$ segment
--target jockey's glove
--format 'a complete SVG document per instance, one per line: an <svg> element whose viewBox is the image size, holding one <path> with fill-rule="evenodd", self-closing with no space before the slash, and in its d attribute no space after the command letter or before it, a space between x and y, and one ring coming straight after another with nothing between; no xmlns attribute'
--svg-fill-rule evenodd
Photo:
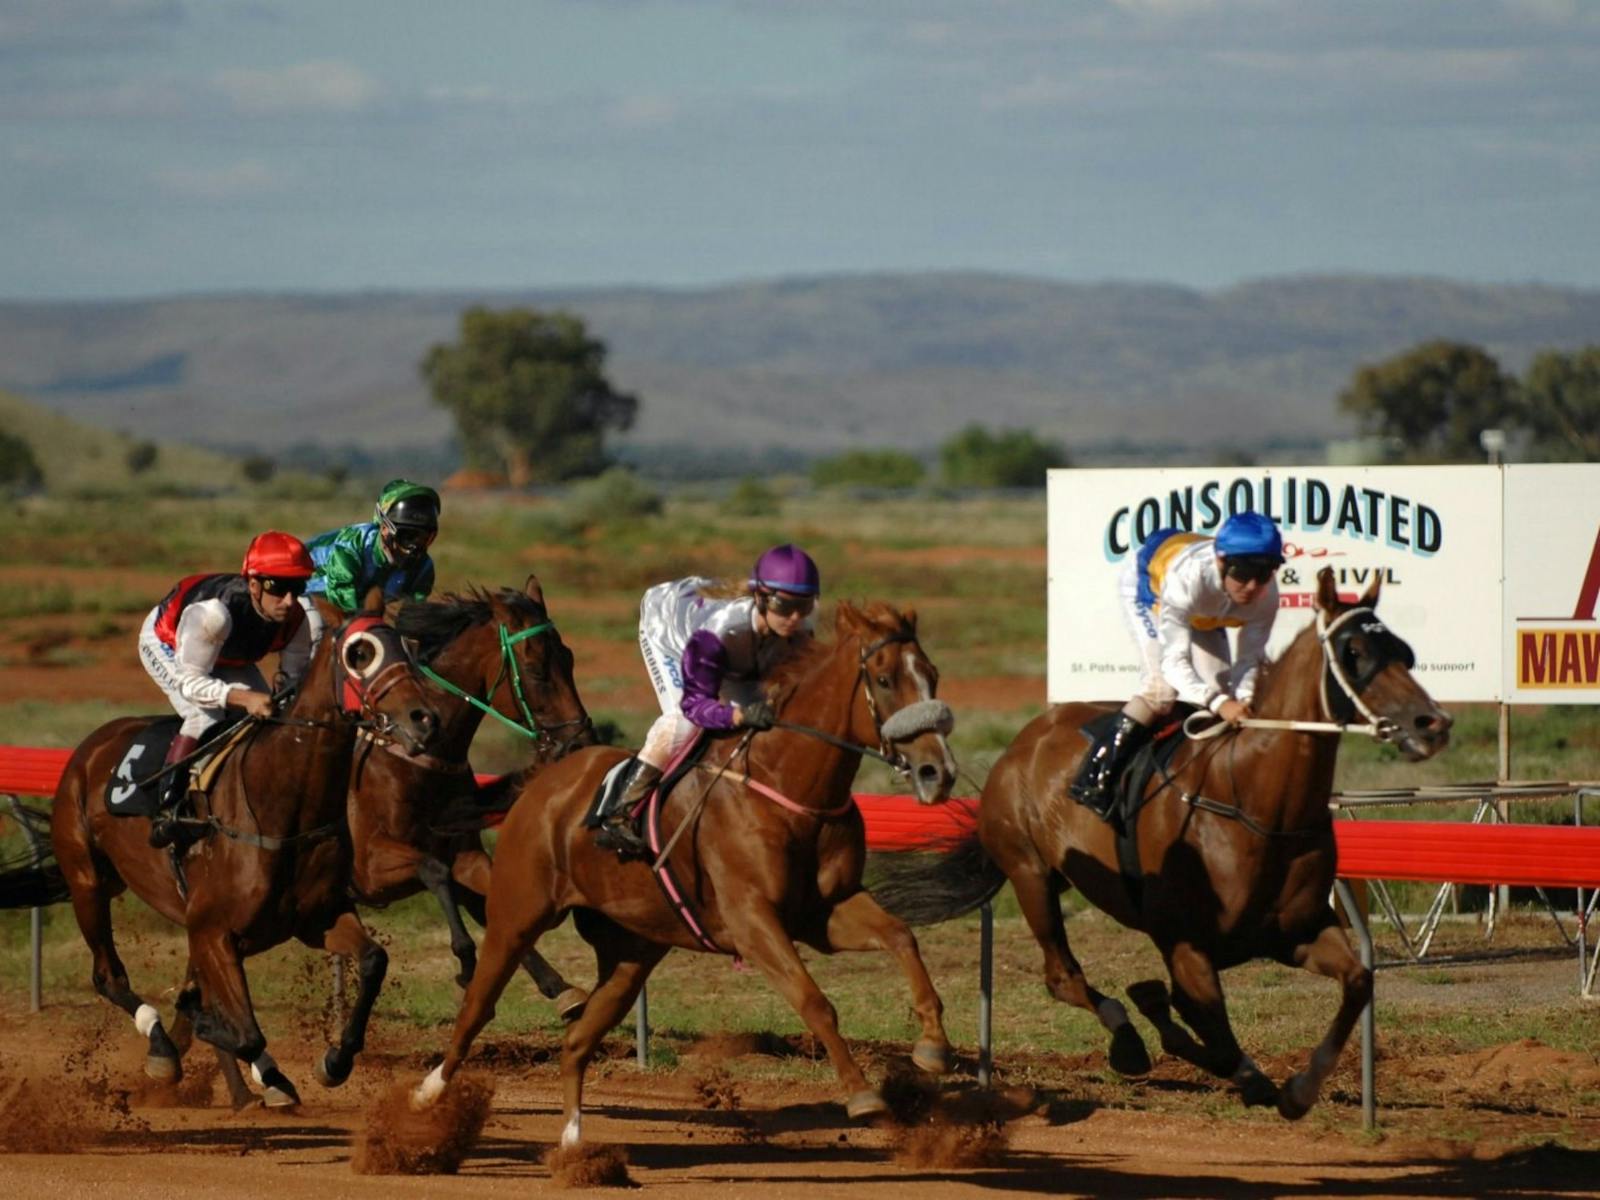
<svg viewBox="0 0 1600 1200"><path fill-rule="evenodd" d="M741 707L741 725L752 730L770 730L777 723L777 714L768 702L761 700Z"/></svg>

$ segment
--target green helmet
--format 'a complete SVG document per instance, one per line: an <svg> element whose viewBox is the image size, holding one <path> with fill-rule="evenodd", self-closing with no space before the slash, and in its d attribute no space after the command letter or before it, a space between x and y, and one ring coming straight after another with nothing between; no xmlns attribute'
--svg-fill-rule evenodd
<svg viewBox="0 0 1600 1200"><path fill-rule="evenodd" d="M399 528L407 528L436 531L442 505L438 494L433 488L403 479L394 479L384 485L375 508L375 519L385 533L392 534Z"/></svg>

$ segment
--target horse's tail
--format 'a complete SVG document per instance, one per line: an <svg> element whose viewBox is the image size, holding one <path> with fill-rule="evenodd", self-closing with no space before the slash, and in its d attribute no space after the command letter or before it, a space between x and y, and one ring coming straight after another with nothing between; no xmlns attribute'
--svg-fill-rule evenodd
<svg viewBox="0 0 1600 1200"><path fill-rule="evenodd" d="M873 855L869 892L883 909L912 925L934 924L965 914L992 898L1006 882L1006 876L987 854L976 833L969 833L946 852L935 856L920 854Z"/></svg>
<svg viewBox="0 0 1600 1200"><path fill-rule="evenodd" d="M0 909L42 907L68 900L70 893L58 864L50 863L42 866L32 866L4 871L0 871Z"/></svg>

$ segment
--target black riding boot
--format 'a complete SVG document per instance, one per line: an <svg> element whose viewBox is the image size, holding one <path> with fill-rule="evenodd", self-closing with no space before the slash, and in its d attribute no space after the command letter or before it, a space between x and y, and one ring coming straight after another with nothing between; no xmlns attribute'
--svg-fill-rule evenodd
<svg viewBox="0 0 1600 1200"><path fill-rule="evenodd" d="M1103 819L1108 818L1114 795L1114 784L1120 772L1149 738L1151 730L1123 712L1114 725L1095 742L1083 762L1078 779L1071 789L1071 795Z"/></svg>
<svg viewBox="0 0 1600 1200"><path fill-rule="evenodd" d="M173 768L163 782L159 811L152 819L149 843L154 849L172 846L181 836L182 828L177 819L177 811L190 783L190 766L186 764ZM195 751L200 743L197 738L181 734L174 737L166 756L164 767L171 767Z"/></svg>
<svg viewBox="0 0 1600 1200"><path fill-rule="evenodd" d="M629 772L622 794L603 818L602 823L596 834L596 844L602 848L616 851L623 857L650 857L651 851L647 841L633 830L632 813L646 798L662 777L662 772L657 768L635 757L625 769Z"/></svg>

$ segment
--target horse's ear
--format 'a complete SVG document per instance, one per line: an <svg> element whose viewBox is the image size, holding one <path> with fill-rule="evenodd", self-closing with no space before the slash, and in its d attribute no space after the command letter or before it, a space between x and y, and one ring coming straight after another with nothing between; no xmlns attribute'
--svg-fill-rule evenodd
<svg viewBox="0 0 1600 1200"><path fill-rule="evenodd" d="M842 600L837 603L835 610L835 628L841 635L854 634L860 634L862 627L862 617L860 611L853 605L847 601Z"/></svg>
<svg viewBox="0 0 1600 1200"><path fill-rule="evenodd" d="M910 632L914 634L916 630L918 617L915 608L905 608L901 614L903 627Z"/></svg>
<svg viewBox="0 0 1600 1200"><path fill-rule="evenodd" d="M363 599L361 613L367 615L382 615L384 610L384 595L382 587L375 585L368 590Z"/></svg>
<svg viewBox="0 0 1600 1200"><path fill-rule="evenodd" d="M1333 569L1325 566L1319 570L1317 577L1318 586L1316 600L1317 606L1323 611L1331 615L1337 611L1340 604Z"/></svg>
<svg viewBox="0 0 1600 1200"><path fill-rule="evenodd" d="M529 573L525 582L524 592L527 597L542 607L545 603L541 584L536 574Z"/></svg>
<svg viewBox="0 0 1600 1200"><path fill-rule="evenodd" d="M1383 574L1383 568L1374 568L1372 581L1364 593L1360 602L1363 607L1376 607L1381 589Z"/></svg>

